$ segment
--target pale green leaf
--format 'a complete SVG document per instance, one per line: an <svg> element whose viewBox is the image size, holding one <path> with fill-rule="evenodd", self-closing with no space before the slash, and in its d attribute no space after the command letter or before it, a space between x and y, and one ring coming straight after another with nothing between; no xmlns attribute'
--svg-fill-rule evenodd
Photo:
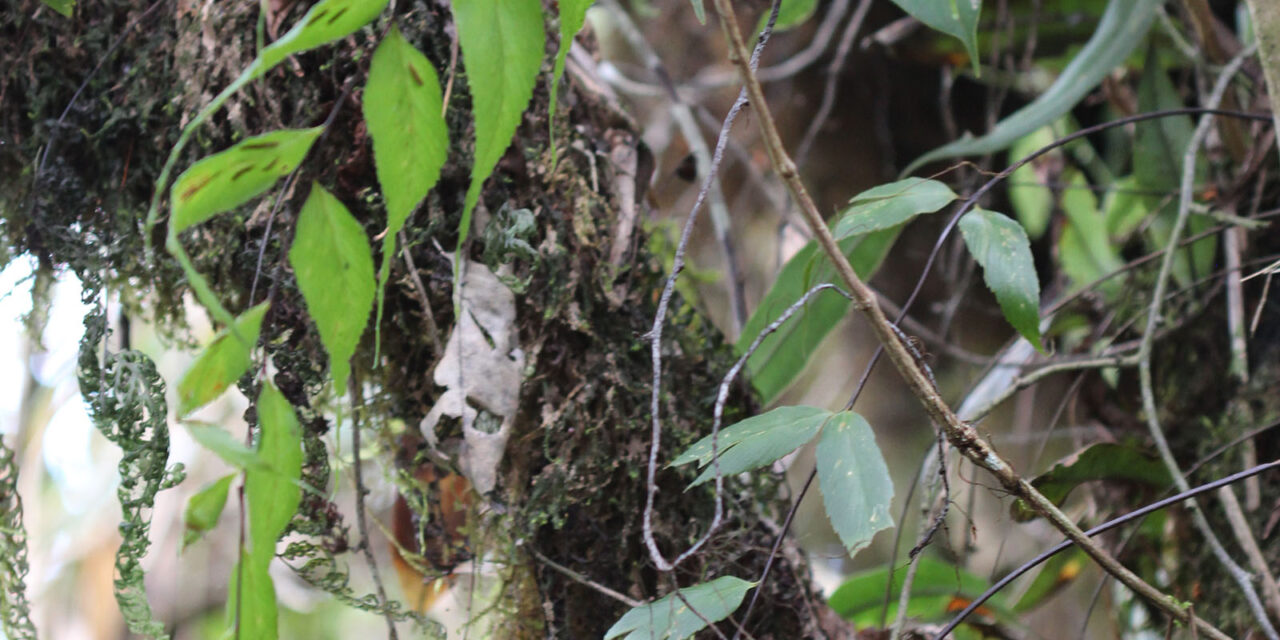
<svg viewBox="0 0 1280 640"><path fill-rule="evenodd" d="M454 0L452 8L472 100L475 134L474 162L459 229L458 247L463 246L469 232L471 216L485 182L508 147L531 98L543 57L545 38L540 0Z"/></svg>
<svg viewBox="0 0 1280 640"><path fill-rule="evenodd" d="M233 634L243 638L252 638L256 640L278 640L278 608L273 581L269 572L269 566L251 561L242 552L240 561L232 567L229 579L227 605L227 616L228 626L233 628L238 622L239 633ZM238 593L243 579L243 593ZM226 638L234 637L229 634Z"/></svg>
<svg viewBox="0 0 1280 640"><path fill-rule="evenodd" d="M910 597L907 608L907 616L926 622L946 620L956 613L950 606L958 599L972 600L985 591L991 582L950 563L926 556L920 558L910 586ZM884 566L852 574L831 595L827 603L838 615L857 624L860 628L879 624L888 580L888 570ZM893 594L901 593L908 571L899 566L895 566L891 588ZM998 612L1007 611L1002 593L997 593L986 603L987 607ZM898 598L894 597L889 604L888 619L893 620L897 612Z"/></svg>
<svg viewBox="0 0 1280 640"><path fill-rule="evenodd" d="M706 25L706 20L704 0L690 0L698 22L702 25Z"/></svg>
<svg viewBox="0 0 1280 640"><path fill-rule="evenodd" d="M554 167L556 155L556 140L554 128L559 86L563 73L567 56L575 37L585 24L586 12L595 0L560 0L559 5L559 43L554 62L550 93L549 109L550 143Z"/></svg>
<svg viewBox="0 0 1280 640"><path fill-rule="evenodd" d="M894 526L889 510L894 492L890 475L870 425L857 413L845 411L832 416L825 424L816 451L817 475L827 516L848 553L852 555L869 543L876 532Z"/></svg>
<svg viewBox="0 0 1280 640"><path fill-rule="evenodd" d="M315 322L322 341L330 357L330 372L337 396L345 394L351 359L367 324L375 289L372 258L367 237L362 227L342 204L318 184L313 184L311 192L300 213L293 242L288 256L309 313Z"/></svg>
<svg viewBox="0 0 1280 640"><path fill-rule="evenodd" d="M730 576L723 576L712 581L679 590L680 597L670 594L651 603L631 609L606 632L604 640L619 638L626 640L680 640L690 637L707 626L707 622L714 623L726 618L739 607L747 592L758 584Z"/></svg>
<svg viewBox="0 0 1280 640"><path fill-rule="evenodd" d="M900 225L921 214L936 212L958 198L946 184L933 180L911 177L899 181L874 187L855 196L841 212L832 232L837 239L874 232Z"/></svg>
<svg viewBox="0 0 1280 640"><path fill-rule="evenodd" d="M389 0L323 0L314 5L288 32L263 49L252 67L253 75L260 75L291 55L320 46L349 35L375 18L385 8Z"/></svg>
<svg viewBox="0 0 1280 640"><path fill-rule="evenodd" d="M977 29L981 6L981 0L892 0L902 9L929 27L957 38L963 42L976 74L980 63L977 44Z"/></svg>
<svg viewBox="0 0 1280 640"><path fill-rule="evenodd" d="M269 465L261 459L257 452L244 444L222 428L213 425L190 422L186 422L185 426L192 437L199 445L213 453L228 464L241 470L255 469L266 471L270 470Z"/></svg>
<svg viewBox="0 0 1280 640"><path fill-rule="evenodd" d="M1107 230L1107 221L1099 210L1097 200L1092 193L1085 178L1078 172L1073 171L1063 175L1069 186L1064 190L1061 201L1062 209L1067 219L1058 241L1058 256L1063 270L1071 280L1071 290L1075 291L1120 268L1123 263L1116 248L1111 243ZM1117 294L1120 281L1113 278L1102 283L1100 289L1109 297Z"/></svg>
<svg viewBox="0 0 1280 640"><path fill-rule="evenodd" d="M1040 289L1028 238L1021 225L1004 215L981 209L974 209L961 218L959 226L970 253L983 269L984 281L997 298L1005 317L1014 328L1038 349L1042 350L1039 323L1039 305Z"/></svg>
<svg viewBox="0 0 1280 640"><path fill-rule="evenodd" d="M781 0L777 19L774 28L774 33L788 30L803 24L816 13L817 0ZM762 15L756 29L757 33L761 32L767 23L770 13L767 9Z"/></svg>
<svg viewBox="0 0 1280 640"><path fill-rule="evenodd" d="M809 406L785 406L741 421L722 430L718 437L719 469L722 475L736 474L769 465L809 441L831 415L829 411ZM714 478L716 469L712 461L712 438L708 435L691 446L670 465L677 466L696 461L703 471L690 486L695 486Z"/></svg>
<svg viewBox="0 0 1280 640"><path fill-rule="evenodd" d="M301 490L296 481L300 478L303 457L300 428L293 408L272 383L265 381L258 399L257 411L261 429L260 439L257 450L261 459L272 467L269 471L251 469L246 472L245 493L249 516L249 558L265 566L274 556L276 543L295 514L301 501Z"/></svg>
<svg viewBox="0 0 1280 640"><path fill-rule="evenodd" d="M386 201L389 230L386 237L393 238L403 226L407 218L436 182L447 156L449 143L447 125L443 117L441 92L435 69L422 54L405 40L394 25L373 54L362 102L363 115L372 141L377 177Z"/></svg>
<svg viewBox="0 0 1280 640"><path fill-rule="evenodd" d="M969 134L925 154L911 163L903 173L908 174L923 165L934 161L961 156L990 154L1004 149L1017 140L1067 113L1123 61L1142 40L1155 17L1157 8L1163 4L1163 0L1111 0L1094 34L1048 89L1029 104L1001 121L988 134L976 138ZM936 3L940 0L918 0Z"/></svg>
<svg viewBox="0 0 1280 640"><path fill-rule="evenodd" d="M1008 195L1014 213L1031 239L1038 239L1047 231L1054 204L1054 195L1048 180L1050 176L1043 172L1040 166L1052 164L1055 157L1061 157L1061 152L1054 150L1013 171L1009 178ZM1055 138L1052 128L1046 126L1018 139L1010 148L1007 161L1012 164L1053 142Z"/></svg>
<svg viewBox="0 0 1280 640"><path fill-rule="evenodd" d="M264 302L248 310L235 320L232 326L225 329L209 344L179 382L178 387L179 403L178 416L185 416L221 395L229 386L237 381L249 368L251 351L257 341L262 321L267 310L268 303Z"/></svg>
<svg viewBox="0 0 1280 640"><path fill-rule="evenodd" d="M834 291L823 291L812 297L802 309L776 331L765 338L748 360L751 381L765 405L774 401L800 374L825 337L846 314L850 305L848 300ZM735 347L739 354L744 353L761 331L778 318L809 289L818 284L839 282L834 269L815 242L811 242L789 260L746 324ZM839 241L839 245L858 275L866 281L878 268L899 234L901 226L864 235L849 237Z"/></svg>
<svg viewBox="0 0 1280 640"><path fill-rule="evenodd" d="M312 129L280 130L249 138L224 151L204 158L194 164L179 176L171 188L172 216L170 220L171 234L175 234L225 211L231 210L263 192L300 163L321 131L321 126Z"/></svg>
<svg viewBox="0 0 1280 640"><path fill-rule="evenodd" d="M75 3L74 0L42 0L44 4L48 6L65 17L71 17Z"/></svg>
<svg viewBox="0 0 1280 640"><path fill-rule="evenodd" d="M215 527L224 509L230 485L236 474L229 474L208 484L188 499L183 515L184 529L182 549L197 541Z"/></svg>

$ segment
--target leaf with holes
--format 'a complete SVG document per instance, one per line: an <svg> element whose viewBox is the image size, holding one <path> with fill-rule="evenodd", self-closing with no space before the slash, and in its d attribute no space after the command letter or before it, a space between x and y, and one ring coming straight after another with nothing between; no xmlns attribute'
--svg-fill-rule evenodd
<svg viewBox="0 0 1280 640"><path fill-rule="evenodd" d="M894 491L887 467L869 424L857 413L845 411L834 415L824 425L816 451L817 474L826 514L848 553L852 555L869 543L876 532L894 526L889 510Z"/></svg>
<svg viewBox="0 0 1280 640"><path fill-rule="evenodd" d="M977 41L977 29L981 6L981 0L893 0L893 2L909 14L929 27L957 38L962 42L972 62L975 74L979 74L979 59Z"/></svg>
<svg viewBox="0 0 1280 640"><path fill-rule="evenodd" d="M956 194L946 185L938 181L912 177L867 190L855 196L841 212L832 232L837 239L866 234L900 225L921 214L936 212L957 199Z"/></svg>
<svg viewBox="0 0 1280 640"><path fill-rule="evenodd" d="M758 584L730 576L723 576L712 581L679 590L679 597L672 593L653 602L631 609L606 632L604 640L619 638L626 640L659 640L688 638L704 628L726 618L739 607L747 592Z"/></svg>
<svg viewBox="0 0 1280 640"><path fill-rule="evenodd" d="M472 100L475 134L474 162L459 229L458 248L462 246L468 235L472 212L478 201L483 185L508 147L530 100L541 64L545 38L540 0L454 0L452 8Z"/></svg>
<svg viewBox="0 0 1280 640"><path fill-rule="evenodd" d="M345 394L351 359L367 324L375 289L372 258L368 239L363 228L340 202L317 183L313 183L311 191L300 212L293 242L288 256L309 313L315 322L323 344L330 357L330 374L334 382L335 393L340 397Z"/></svg>
<svg viewBox="0 0 1280 640"><path fill-rule="evenodd" d="M771 464L809 441L831 415L830 411L808 406L785 406L741 421L720 431L718 440L719 471L724 476L752 470ZM696 486L714 478L716 467L712 462L712 438L708 435L691 446L670 465L679 466L696 461L703 470L690 486Z"/></svg>
<svg viewBox="0 0 1280 640"><path fill-rule="evenodd" d="M281 130L249 138L222 152L201 159L180 175L173 185L171 191L172 216L170 220L170 233L175 234L240 205L265 191L281 177L287 174L299 164L323 128L317 127L312 129Z"/></svg>
<svg viewBox="0 0 1280 640"><path fill-rule="evenodd" d="M974 209L961 218L959 226L970 253L983 269L984 281L997 298L1005 317L1013 327L1039 350L1043 352L1039 323L1039 284L1027 236L1021 225L1004 215L981 209Z"/></svg>
<svg viewBox="0 0 1280 640"><path fill-rule="evenodd" d="M250 69L253 76L260 75L291 55L318 47L348 35L370 22L385 8L389 0L323 0L313 6L288 32L263 49Z"/></svg>
<svg viewBox="0 0 1280 640"><path fill-rule="evenodd" d="M236 474L229 474L207 485L188 499L183 515L184 529L181 547L184 549L204 536L215 527L224 509L230 485Z"/></svg>
<svg viewBox="0 0 1280 640"><path fill-rule="evenodd" d="M178 387L179 403L178 416L185 416L218 397L247 371L251 363L250 353L257 341L262 321L269 305L265 302L250 309L237 318L232 326L222 331L205 349L179 382Z"/></svg>

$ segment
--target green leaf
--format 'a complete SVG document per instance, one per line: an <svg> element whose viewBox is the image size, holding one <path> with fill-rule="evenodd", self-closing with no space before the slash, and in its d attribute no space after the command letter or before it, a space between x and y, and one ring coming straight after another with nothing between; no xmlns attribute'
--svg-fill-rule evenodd
<svg viewBox="0 0 1280 640"><path fill-rule="evenodd" d="M471 216L485 182L509 145L532 95L544 51L544 28L540 0L454 0L452 8L472 99L476 139L471 183L466 194L459 230L458 248L462 247L469 231Z"/></svg>
<svg viewBox="0 0 1280 640"><path fill-rule="evenodd" d="M1017 169L1010 175L1007 192L1013 211L1031 239L1038 239L1047 231L1054 204L1054 194L1046 180L1049 176L1042 174L1040 166L1053 162L1052 158L1062 156L1059 151L1055 150ZM1052 128L1046 126L1018 139L1010 148L1007 161L1011 164L1052 143L1055 138Z"/></svg>
<svg viewBox="0 0 1280 640"><path fill-rule="evenodd" d="M558 105L558 91L568 53L575 37L585 24L586 12L595 0L560 0L559 5L559 43L553 66L553 72L550 90L549 113L548 119L550 130L550 143L554 167L556 163L556 140L554 128L556 110Z"/></svg>
<svg viewBox="0 0 1280 640"><path fill-rule="evenodd" d="M1065 189L1060 203L1067 219L1058 241L1058 253L1062 268L1072 281L1071 290L1075 291L1124 265L1116 249L1112 245L1107 233L1107 222L1098 208L1098 204L1083 175L1074 170L1063 175L1069 188ZM1121 282L1115 279L1110 279L1100 285L1100 289L1110 298L1118 293Z"/></svg>
<svg viewBox="0 0 1280 640"><path fill-rule="evenodd" d="M242 638L253 638L259 640L276 640L278 636L278 608L273 581L269 572L269 565L263 565L250 561L242 554L241 559L231 570L228 587L227 610L228 626L234 628L238 622L240 631L236 635ZM223 638L235 637L228 632ZM243 580L243 593L239 593L241 586Z"/></svg>
<svg viewBox="0 0 1280 640"><path fill-rule="evenodd" d="M848 300L834 291L824 291L811 298L807 305L776 331L765 338L759 347L747 361L752 383L766 405L772 403L800 374L825 337L847 313L850 305ZM810 242L789 260L746 324L735 348L739 354L744 353L761 331L778 318L813 286L838 281L834 269L815 242ZM839 245L858 275L866 281L878 268L899 234L901 226L860 236L852 236L839 241Z"/></svg>
<svg viewBox="0 0 1280 640"><path fill-rule="evenodd" d="M402 227L408 217L435 184L446 159L449 145L447 126L442 114L442 101L438 78L434 68L422 54L405 40L398 28L393 27L374 52L362 101L363 113L372 142L378 180L385 197L388 217L388 238L393 238Z"/></svg>
<svg viewBox="0 0 1280 640"><path fill-rule="evenodd" d="M853 198L841 213L838 221L833 228L833 233L837 240L856 235L861 235L897 226L910 220L917 215L936 212L958 198L946 184L933 180L911 177L895 182L878 186L863 192Z"/></svg>
<svg viewBox="0 0 1280 640"><path fill-rule="evenodd" d="M1044 496L1060 506L1073 489L1085 482L1101 480L1135 482L1159 489L1169 486L1172 482L1167 469L1160 460L1131 446L1114 443L1096 443L1076 452L1054 464L1052 468L1034 479L1032 483ZM1035 519L1038 515L1020 500L1011 505L1011 512L1015 520L1023 522Z"/></svg>
<svg viewBox="0 0 1280 640"><path fill-rule="evenodd" d="M911 588L907 614L910 618L928 622L943 620L954 614L951 605L958 601L970 602L990 586L988 581L949 563L926 556L920 559ZM828 601L829 606L840 616L854 622L859 628L878 624L886 590L888 570L884 567L853 574L833 592ZM907 569L899 565L894 571L892 590L895 596L890 603L887 619L893 620L897 612L897 595L903 587ZM986 604L995 610L1004 610L1003 595L997 594Z"/></svg>
<svg viewBox="0 0 1280 640"><path fill-rule="evenodd" d="M216 526L225 505L230 485L236 474L229 474L207 485L190 497L184 510L183 519L185 528L181 547L185 548L201 538Z"/></svg>
<svg viewBox="0 0 1280 640"><path fill-rule="evenodd" d="M185 416L218 397L247 371L251 363L250 352L257 342L262 321L269 303L264 302L243 313L229 328L225 329L209 344L180 381L178 387L179 403L178 416Z"/></svg>
<svg viewBox="0 0 1280 640"><path fill-rule="evenodd" d="M977 29L981 6L981 0L892 0L895 4L924 24L934 29L957 38L962 41L969 56L972 61L975 74L979 74L980 64L977 43Z"/></svg>
<svg viewBox="0 0 1280 640"><path fill-rule="evenodd" d="M659 640L688 638L707 626L707 622L714 623L726 618L739 607L746 593L757 584L731 576L723 576L712 581L679 590L680 597L670 594L651 603L631 609L606 632L604 640L619 638L627 640Z"/></svg>
<svg viewBox="0 0 1280 640"><path fill-rule="evenodd" d="M323 0L313 6L288 32L263 49L251 68L254 76L260 75L291 55L317 47L347 36L371 21L385 8L389 0Z"/></svg>
<svg viewBox="0 0 1280 640"><path fill-rule="evenodd" d="M180 175L171 188L171 234L176 234L223 212L233 209L265 191L281 177L287 174L299 164L323 128L317 127L312 129L281 130L249 138L222 152L201 159Z"/></svg>
<svg viewBox="0 0 1280 640"><path fill-rule="evenodd" d="M246 472L245 493L249 514L249 529L250 559L266 566L274 556L276 543L297 511L301 498L301 490L296 481L300 478L303 458L300 428L293 408L272 383L265 381L258 399L257 408L261 429L258 456L271 467L270 471L250 469Z"/></svg>
<svg viewBox="0 0 1280 640"><path fill-rule="evenodd" d="M775 33L788 30L807 22L816 12L817 0L781 0L777 19L773 29ZM766 9L762 15L755 30L757 34L763 30L767 23L770 11Z"/></svg>
<svg viewBox="0 0 1280 640"><path fill-rule="evenodd" d="M736 474L769 465L809 441L832 415L830 411L808 406L785 406L741 421L720 431L718 442L720 474L725 475ZM691 446L670 465L679 466L696 461L703 471L690 486L696 486L714 478L716 466L712 464L712 436L707 436Z"/></svg>
<svg viewBox="0 0 1280 640"><path fill-rule="evenodd" d="M317 183L313 183L312 190L299 215L294 239L288 256L309 313L315 322L322 341L330 357L330 374L339 397L345 394L351 359L367 324L375 289L371 251L363 228L340 202Z"/></svg>
<svg viewBox="0 0 1280 640"><path fill-rule="evenodd" d="M241 470L255 469L267 471L271 468L258 454L255 450L249 448L225 430L213 425L188 422L184 424L194 440L204 448L212 452L229 465Z"/></svg>
<svg viewBox="0 0 1280 640"><path fill-rule="evenodd" d="M1045 562L1030 585L1013 607L1014 612L1024 613L1034 609L1073 582L1090 562L1089 557L1076 546L1055 555Z"/></svg>
<svg viewBox="0 0 1280 640"><path fill-rule="evenodd" d="M44 4L48 6L65 17L71 17L75 3L74 0L42 0Z"/></svg>
<svg viewBox="0 0 1280 640"><path fill-rule="evenodd" d="M705 26L706 20L704 0L690 0L697 19L700 24Z"/></svg>
<svg viewBox="0 0 1280 640"><path fill-rule="evenodd" d="M1028 238L1021 225L1004 215L981 209L974 209L961 218L959 226L970 253L983 269L984 281L997 298L1006 319L1026 339L1043 352L1039 324L1039 303L1040 289Z"/></svg>
<svg viewBox="0 0 1280 640"><path fill-rule="evenodd" d="M893 495L892 481L870 425L857 413L846 411L833 415L824 426L816 452L817 474L827 516L849 555L853 555L868 543L877 532L893 526L893 520L889 511Z"/></svg>
<svg viewBox="0 0 1280 640"><path fill-rule="evenodd" d="M1109 237L1118 240L1125 238L1136 230L1151 212L1148 197L1140 192L1140 187L1136 178L1131 175L1117 179L1107 193L1102 206L1106 232Z"/></svg>
<svg viewBox="0 0 1280 640"><path fill-rule="evenodd" d="M1109 74L1113 68L1121 64L1143 38L1155 17L1157 8L1163 4L1163 0L1112 0L1092 37L1049 88L1032 102L1000 122L986 135L976 138L969 134L925 154L911 163L902 173L907 174L930 162L961 156L991 154L1006 148L1015 141L1052 122L1068 112ZM938 0L918 0L935 4Z"/></svg>

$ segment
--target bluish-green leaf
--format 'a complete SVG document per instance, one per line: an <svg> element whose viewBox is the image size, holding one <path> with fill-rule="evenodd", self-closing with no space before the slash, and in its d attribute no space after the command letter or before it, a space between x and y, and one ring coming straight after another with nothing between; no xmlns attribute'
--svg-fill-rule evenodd
<svg viewBox="0 0 1280 640"><path fill-rule="evenodd" d="M981 6L981 0L892 0L895 4L927 26L957 38L963 43L977 74L980 62L977 47L977 29Z"/></svg>
<svg viewBox="0 0 1280 640"><path fill-rule="evenodd" d="M718 438L719 468L721 475L737 474L769 465L809 441L831 415L829 411L809 406L785 406L741 421L722 430ZM712 461L712 436L707 436L691 446L670 465L678 466L696 461L703 471L690 486L695 486L714 478L716 469Z"/></svg>
<svg viewBox="0 0 1280 640"><path fill-rule="evenodd" d="M318 184L313 184L311 192L300 213L289 258L309 313L315 322L322 341L330 357L330 371L336 393L341 396L345 393L351 359L367 324L375 288L371 251L364 229L341 203Z"/></svg>
<svg viewBox="0 0 1280 640"><path fill-rule="evenodd" d="M723 576L712 581L679 590L681 597L671 594L645 605L631 609L606 632L604 640L619 638L626 640L680 640L690 637L710 624L725 619L740 606L745 594L757 584L731 576Z"/></svg>
<svg viewBox="0 0 1280 640"><path fill-rule="evenodd" d="M225 211L231 210L263 192L299 164L323 128L317 127L309 129L276 131L249 138L219 153L203 158L185 171L174 183L171 190L172 216L170 220L171 233L175 234Z"/></svg>
<svg viewBox="0 0 1280 640"><path fill-rule="evenodd" d="M183 515L184 529L182 544L183 549L201 538L216 526L225 505L230 485L236 474L229 474L203 487L188 499Z"/></svg>
<svg viewBox="0 0 1280 640"><path fill-rule="evenodd" d="M946 619L955 613L951 606L955 601L971 601L989 587L989 581L952 564L926 556L920 559L911 588L907 615L914 619L930 622ZM882 567L853 574L832 593L827 603L839 616L854 622L859 628L879 624L888 578L888 570ZM900 565L895 567L891 592L896 596L891 600L887 618L891 621L897 615L897 595L903 588L907 569ZM996 611L1005 610L1003 594L998 593L987 604Z"/></svg>
<svg viewBox="0 0 1280 640"><path fill-rule="evenodd" d="M833 415L825 424L816 451L817 475L827 516L848 553L852 555L869 543L876 532L893 526L893 520L889 510L893 496L892 481L870 425L857 413L846 411Z"/></svg>
<svg viewBox="0 0 1280 640"><path fill-rule="evenodd" d="M237 318L232 326L222 331L205 349L179 382L178 387L179 402L178 415L185 416L221 395L229 386L237 381L249 368L251 351L257 341L262 321L269 305L265 302L250 309Z"/></svg>
<svg viewBox="0 0 1280 640"><path fill-rule="evenodd" d="M913 177L875 187L856 195L841 212L833 230L834 236L838 239L865 234L897 226L910 220L918 215L935 212L957 199L956 194L946 185L938 181Z"/></svg>
<svg viewBox="0 0 1280 640"><path fill-rule="evenodd" d="M1007 320L1026 339L1042 351L1039 322L1039 305L1040 289L1028 238L1021 225L1004 215L981 209L974 209L961 218L959 226L969 251L982 268L985 283L994 294Z"/></svg>
<svg viewBox="0 0 1280 640"><path fill-rule="evenodd" d="M371 21L385 8L389 0L323 0L314 5L288 32L263 49L252 68L254 75L260 75L291 55L321 46L350 34Z"/></svg>
<svg viewBox="0 0 1280 640"><path fill-rule="evenodd" d="M75 3L74 0L42 0L44 4L48 6L65 17L71 17Z"/></svg>
<svg viewBox="0 0 1280 640"><path fill-rule="evenodd" d="M213 453L229 465L241 470L255 469L266 471L270 470L269 465L263 461L256 451L248 447L225 430L214 425L188 422L184 424L194 440L204 448Z"/></svg>
<svg viewBox="0 0 1280 640"><path fill-rule="evenodd" d="M804 308L766 338L747 361L752 383L766 405L772 403L800 374L825 337L847 313L850 305L848 300L834 291L824 291L811 298ZM789 260L746 324L736 345L737 353L744 353L761 331L778 318L814 285L839 281L834 269L815 242L810 242ZM866 281L875 272L899 235L901 226L860 236L852 236L839 241L839 245L858 275Z"/></svg>
<svg viewBox="0 0 1280 640"><path fill-rule="evenodd" d="M969 134L925 154L911 163L903 173L908 174L927 163L954 157L995 153L1006 148L1016 140L1055 120L1068 112L1122 62L1142 40L1155 17L1157 8L1163 4L1163 0L1111 0L1093 36L1048 89L1029 104L1001 121L988 134L976 138ZM922 2L941 4L941 0L918 0Z"/></svg>
<svg viewBox="0 0 1280 640"><path fill-rule="evenodd" d="M540 0L454 0L452 8L472 99L475 134L474 162L459 229L458 247L463 246L469 232L471 216L485 182L508 147L530 100L543 57L545 36Z"/></svg>
<svg viewBox="0 0 1280 640"><path fill-rule="evenodd" d="M575 37L585 24L586 12L595 0L560 0L559 5L559 43L554 61L550 92L549 111L550 143L554 167L556 157L555 116L558 104L558 90L565 66L566 59Z"/></svg>

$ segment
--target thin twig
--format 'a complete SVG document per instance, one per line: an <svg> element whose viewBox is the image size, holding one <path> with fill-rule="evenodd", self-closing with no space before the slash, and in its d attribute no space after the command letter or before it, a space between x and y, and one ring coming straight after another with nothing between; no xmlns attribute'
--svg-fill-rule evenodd
<svg viewBox="0 0 1280 640"><path fill-rule="evenodd" d="M526 547L529 552L538 560L552 569L583 585L588 587L606 596L614 599L632 608L637 608L643 605L643 602L636 600L596 582L577 572L555 562L532 547Z"/></svg>
<svg viewBox="0 0 1280 640"><path fill-rule="evenodd" d="M1130 588L1178 620L1195 625L1212 637L1225 640L1229 637L1213 626L1195 617L1177 600L1160 592L1120 563L1085 535L1069 517L1018 474L980 435L973 427L960 419L943 400L938 390L877 305L875 295L857 275L837 244L830 230L799 177L795 163L786 152L759 82L749 62L745 41L738 25L736 11L731 0L715 0L721 26L730 48L729 58L738 65L758 117L757 121L773 166L785 182L823 250L834 265L854 298L853 306L866 315L877 337L902 375L907 385L936 424L943 429L949 441L967 458L996 477L1007 490L1031 504L1033 508L1083 549L1110 573L1116 576ZM650 471L656 463L656 447ZM650 552L658 552L655 544Z"/></svg>
<svg viewBox="0 0 1280 640"><path fill-rule="evenodd" d="M362 469L362 458L359 413L363 404L360 398L361 382L353 375L350 386L352 402L352 435L353 481L355 486L356 518L360 540L358 545L369 567L379 602L384 603L388 601L369 538L364 497L368 491L363 482ZM395 624L395 620L390 610L383 611L388 629L388 639L398 640L398 634Z"/></svg>
<svg viewBox="0 0 1280 640"><path fill-rule="evenodd" d="M438 326L435 321L425 286L421 278L412 256L405 232L401 228L399 235L401 250L406 262L411 279L414 285L414 290L422 308L427 331L437 358L442 357L444 352L443 346L440 340Z"/></svg>
<svg viewBox="0 0 1280 640"><path fill-rule="evenodd" d="M1169 251L1164 254L1156 280L1138 354L1139 381L1143 411L1152 438L1168 471L1179 490L1188 491L1189 485L1164 435L1154 395L1151 368L1151 357L1156 329L1170 278L1176 252ZM1187 505L1195 525L1208 544L1213 554L1238 585L1257 623L1270 640L1280 640L1265 611L1248 574L1232 560L1196 501L1188 501ZM1190 214L1199 149L1208 135L1213 120L1211 114L1205 114L1201 118L1184 153L1177 217L1168 239L1169 246L1177 246ZM1223 69L1205 103L1210 108L1219 104L1233 77L1248 56L1252 55L1256 46L1245 50ZM1241 529L1233 524L1232 530L1238 540L1251 556L1250 547L1256 549L1256 541L1248 527ZM1239 508L1234 493L1228 488L1218 495L1229 512L1232 506ZM1276 588L1274 578L1264 572L1264 581L1270 580L1269 592Z"/></svg>

